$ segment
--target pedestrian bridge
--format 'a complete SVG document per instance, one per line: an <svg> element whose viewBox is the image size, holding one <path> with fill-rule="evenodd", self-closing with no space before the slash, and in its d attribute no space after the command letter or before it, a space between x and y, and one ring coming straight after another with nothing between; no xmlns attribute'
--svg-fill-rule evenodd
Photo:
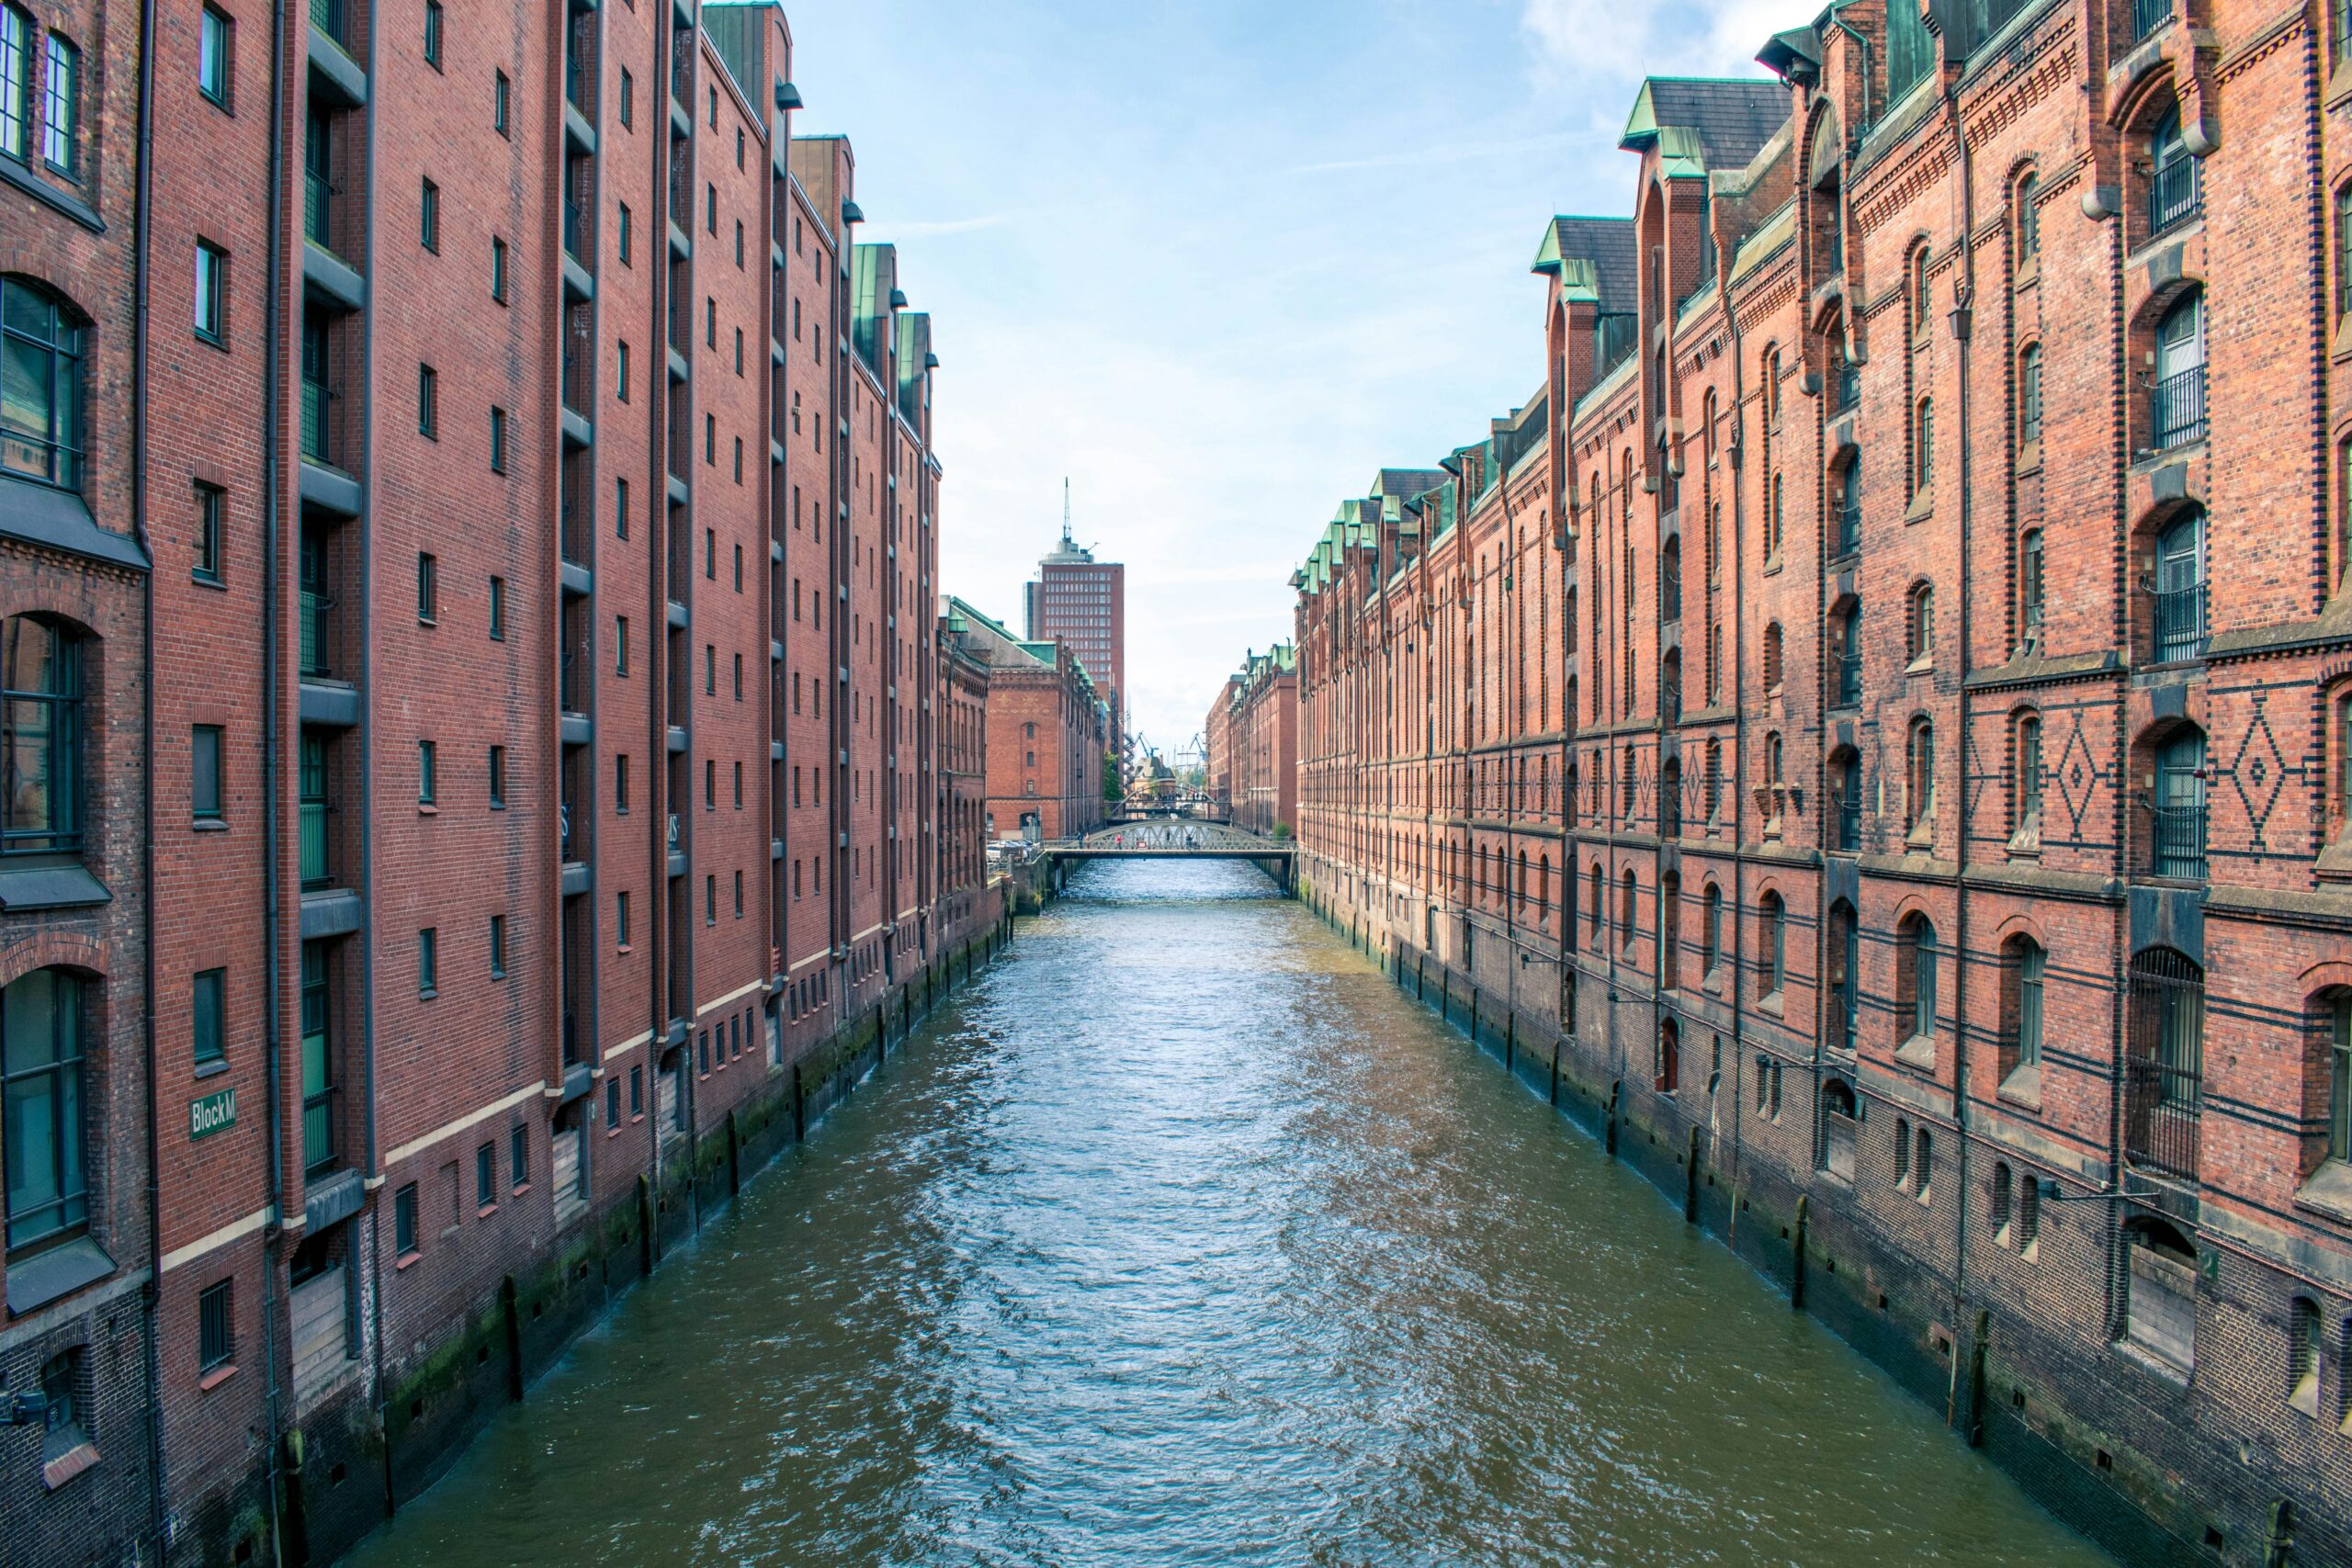
<svg viewBox="0 0 2352 1568"><path fill-rule="evenodd" d="M1244 831L1204 824L1177 824L1113 827L1080 839L1046 841L1040 846L1040 858L1053 863L1057 874L1074 864L1101 860L1245 860L1256 864L1272 877L1286 896L1293 890L1295 845L1290 841L1268 840Z"/></svg>

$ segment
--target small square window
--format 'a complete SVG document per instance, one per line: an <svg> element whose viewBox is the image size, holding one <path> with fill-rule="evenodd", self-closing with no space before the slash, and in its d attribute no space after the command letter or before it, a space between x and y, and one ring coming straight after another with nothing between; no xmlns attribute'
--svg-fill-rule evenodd
<svg viewBox="0 0 2352 1568"><path fill-rule="evenodd" d="M222 778L222 728L215 725L195 725L191 733L190 787L192 817L198 821L220 821L224 814Z"/></svg>
<svg viewBox="0 0 2352 1568"><path fill-rule="evenodd" d="M427 252L436 254L439 250L438 220L439 193L437 186L431 179L424 179L421 186L419 234L421 246Z"/></svg>
<svg viewBox="0 0 2352 1568"><path fill-rule="evenodd" d="M198 55L198 82L201 94L224 109L232 107L234 27L232 18L217 8L208 5L201 14Z"/></svg>
<svg viewBox="0 0 2352 1568"><path fill-rule="evenodd" d="M490 972L492 979L504 978L506 972L506 918L503 915L493 915L489 918L490 957Z"/></svg>
<svg viewBox="0 0 2352 1568"><path fill-rule="evenodd" d="M527 1125L518 1124L511 1128L509 1143L510 1161L510 1183L513 1189L518 1191L527 1185L529 1178L528 1134Z"/></svg>
<svg viewBox="0 0 2352 1568"><path fill-rule="evenodd" d="M199 1374L208 1374L230 1363L233 1355L232 1304L232 1281L225 1280L208 1287L199 1294Z"/></svg>
<svg viewBox="0 0 2352 1568"><path fill-rule="evenodd" d="M420 623L434 624L437 621L437 563L433 554L419 552L417 571L417 613Z"/></svg>
<svg viewBox="0 0 2352 1568"><path fill-rule="evenodd" d="M199 240L195 248L195 267L194 331L200 339L219 345L225 341L228 254L214 243Z"/></svg>
<svg viewBox="0 0 2352 1568"><path fill-rule="evenodd" d="M216 583L221 581L221 561L224 501L224 493L220 487L199 480L194 486L197 517L194 543L192 574L197 579Z"/></svg>
<svg viewBox="0 0 2352 1568"><path fill-rule="evenodd" d="M437 928L422 928L418 934L418 973L420 996L430 998L437 994Z"/></svg>
<svg viewBox="0 0 2352 1568"><path fill-rule="evenodd" d="M419 365L417 384L418 433L428 439L437 439L437 372L430 365Z"/></svg>
<svg viewBox="0 0 2352 1568"><path fill-rule="evenodd" d="M409 1182L396 1190L394 1203L396 1256L402 1258L415 1256L419 1250L417 1190L415 1182Z"/></svg>
<svg viewBox="0 0 2352 1568"><path fill-rule="evenodd" d="M506 471L507 457L507 417L504 409L494 407L490 411L490 466L492 472L502 474Z"/></svg>
<svg viewBox="0 0 2352 1568"><path fill-rule="evenodd" d="M225 1058L225 969L217 967L194 975L191 986L191 1031L192 1060L198 1066Z"/></svg>
<svg viewBox="0 0 2352 1568"><path fill-rule="evenodd" d="M490 806L495 809L503 809L506 804L507 765L506 748L501 744L489 747L488 766L488 784Z"/></svg>
<svg viewBox="0 0 2352 1568"><path fill-rule="evenodd" d="M503 136L508 135L510 128L511 83L503 70L495 72L493 92L493 129Z"/></svg>
<svg viewBox="0 0 2352 1568"><path fill-rule="evenodd" d="M444 16L442 5L436 0L426 0L423 40L424 58L428 64L437 71L442 68L443 59L442 50Z"/></svg>
<svg viewBox="0 0 2352 1568"><path fill-rule="evenodd" d="M418 798L421 805L435 804L436 781L435 777L436 750L435 741L422 739L418 742L419 792Z"/></svg>
<svg viewBox="0 0 2352 1568"><path fill-rule="evenodd" d="M494 1206L496 1201L495 1145L486 1141L478 1147L476 1161L477 1189L477 1208L485 1210Z"/></svg>
<svg viewBox="0 0 2352 1568"><path fill-rule="evenodd" d="M489 615L488 632L491 640L504 641L506 634L506 581L502 576L492 575L489 581Z"/></svg>

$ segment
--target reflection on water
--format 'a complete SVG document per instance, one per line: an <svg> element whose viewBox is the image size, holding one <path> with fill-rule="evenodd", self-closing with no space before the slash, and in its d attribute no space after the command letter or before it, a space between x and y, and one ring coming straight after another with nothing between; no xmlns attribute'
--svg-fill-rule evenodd
<svg viewBox="0 0 2352 1568"><path fill-rule="evenodd" d="M1443 1027L1246 865L1173 862L1099 863L861 1092L501 1420L445 1482L358 1553L365 1568L521 1563L1004 1564L2087 1563L2102 1562L1903 1395Z"/></svg>

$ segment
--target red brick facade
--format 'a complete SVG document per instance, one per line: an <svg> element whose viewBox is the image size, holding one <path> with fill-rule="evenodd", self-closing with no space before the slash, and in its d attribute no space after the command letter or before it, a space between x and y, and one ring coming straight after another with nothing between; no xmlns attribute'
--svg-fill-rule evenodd
<svg viewBox="0 0 2352 1568"><path fill-rule="evenodd" d="M1105 819L1102 773L1110 739L1109 712L1082 665L1066 642L1017 640L1003 626L960 600L951 599L948 621L968 655L987 662L983 829L988 840L1080 837Z"/></svg>
<svg viewBox="0 0 2352 1568"><path fill-rule="evenodd" d="M1261 655L1252 653L1227 683L1225 712L1211 711L1210 726L1224 749L1224 784L1216 785L1216 762L1212 763L1212 788L1229 807L1232 824L1265 835L1295 833L1297 824L1299 699L1294 648L1284 643ZM1212 759L1220 755L1213 745Z"/></svg>
<svg viewBox="0 0 2352 1568"><path fill-rule="evenodd" d="M1538 251L1544 350L1529 400L1435 470L1387 471L1329 528L1297 580L1302 876L1316 904L1605 1134L2061 1510L2137 1560L2342 1561L2352 1551L2352 1168L2344 1163L2352 947L2345 787L2351 648L2346 288L2336 267L2352 121L2325 78L2348 67L2311 19L2193 0L2184 6L1996 6L1994 38L1864 5L1775 39L1761 57L1781 81L1646 84L1623 138L1641 174L1631 218L1555 220Z"/></svg>
<svg viewBox="0 0 2352 1568"><path fill-rule="evenodd" d="M10 1393L46 1391L40 1420L0 1428L0 1562L304 1560L332 1553L432 1480L484 1417L810 1117L998 926L976 789L984 672L944 658L935 608L939 494L929 319L907 309L890 247L859 243L847 142L791 138L790 34L772 5L215 5L161 8L146 61L135 10L66 2L30 7L41 102L22 148L0 140L0 276L12 336L40 355L63 413L0 464L0 613L9 626L11 727L64 713L76 731L42 750L77 776L12 786L0 890L9 1076L51 1095L52 1146L13 1149L0 1378ZM34 1035L72 1047L67 1068L24 1055Z"/></svg>

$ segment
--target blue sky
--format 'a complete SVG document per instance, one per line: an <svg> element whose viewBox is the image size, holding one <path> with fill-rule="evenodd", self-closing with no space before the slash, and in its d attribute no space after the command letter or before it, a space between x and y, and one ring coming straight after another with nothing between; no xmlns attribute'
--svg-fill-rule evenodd
<svg viewBox="0 0 2352 1568"><path fill-rule="evenodd" d="M1224 677L1243 656L1289 635L1294 597L1286 579L1344 496L1363 493L1377 467L1422 465L1475 438L1541 384L1541 284L1525 270L1552 213L1629 211L1634 160L1613 145L1643 73L1761 75L1751 56L1770 34L1814 13L1768 0L1659 7L1600 0L786 0L805 108L795 130L847 133L855 151L864 240L895 242L911 303L933 313L940 369L935 431L944 467L942 589L1017 621L1021 584L1058 533L1062 476L1071 479L1076 537L1127 567L1127 684L1136 727L1170 754L1192 739Z"/></svg>

